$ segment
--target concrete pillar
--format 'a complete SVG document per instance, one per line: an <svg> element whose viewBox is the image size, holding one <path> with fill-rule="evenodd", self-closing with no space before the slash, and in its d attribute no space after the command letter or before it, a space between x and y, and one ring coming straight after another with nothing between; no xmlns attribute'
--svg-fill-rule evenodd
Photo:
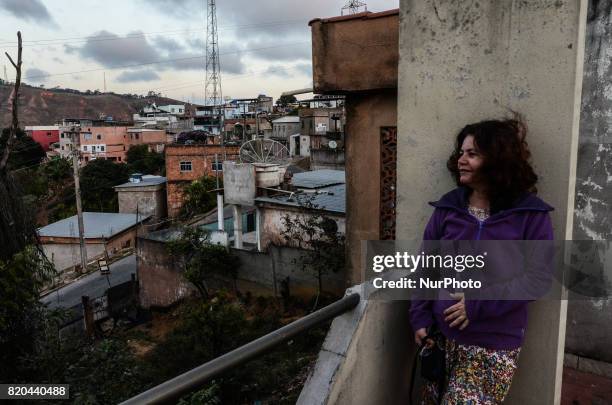
<svg viewBox="0 0 612 405"><path fill-rule="evenodd" d="M256 241L257 247L257 251L260 252L262 251L261 240L261 211L259 207L256 207L255 213Z"/></svg>
<svg viewBox="0 0 612 405"><path fill-rule="evenodd" d="M217 206L218 228L219 232L224 230L224 208L223 195L219 193L217 195Z"/></svg>
<svg viewBox="0 0 612 405"><path fill-rule="evenodd" d="M238 249L242 249L243 245L242 235L242 209L240 205L233 205L234 223L234 247Z"/></svg>
<svg viewBox="0 0 612 405"><path fill-rule="evenodd" d="M529 141L536 170L540 177L539 194L557 209L552 214L556 239L571 239L579 116L587 0L534 0L530 1L490 0L470 2L401 0L398 124L398 188L397 239L419 237L432 210L428 203L454 187L445 167L455 135L464 125L484 119L503 117L512 109L525 115L529 129ZM559 404L565 329L566 301L558 302L540 302L530 305L530 316L526 342L521 354L519 366L507 404Z"/></svg>

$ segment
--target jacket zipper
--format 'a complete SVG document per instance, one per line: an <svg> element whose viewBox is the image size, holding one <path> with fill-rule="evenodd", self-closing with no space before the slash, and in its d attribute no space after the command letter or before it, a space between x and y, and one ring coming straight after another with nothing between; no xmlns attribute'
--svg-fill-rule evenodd
<svg viewBox="0 0 612 405"><path fill-rule="evenodd" d="M484 221L478 220L479 228L478 226L478 231L477 235L476 240L480 240L481 234L482 229L484 224Z"/></svg>

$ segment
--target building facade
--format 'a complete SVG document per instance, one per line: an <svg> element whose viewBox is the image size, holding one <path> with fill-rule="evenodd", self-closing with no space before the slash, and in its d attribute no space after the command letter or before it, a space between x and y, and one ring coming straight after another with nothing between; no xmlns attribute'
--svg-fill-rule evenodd
<svg viewBox="0 0 612 405"><path fill-rule="evenodd" d="M182 145L176 144L166 145L165 151L166 163L167 191L167 204L169 217L176 217L180 214L184 201L184 188L192 182L204 176L222 176L222 161L237 161L239 156L239 146L226 146L207 144ZM218 160L218 165L215 161L216 156Z"/></svg>
<svg viewBox="0 0 612 405"><path fill-rule="evenodd" d="M59 134L59 125L53 126L26 126L25 129L27 135L31 137L35 142L39 143L45 152L51 151L51 145L59 142L60 139Z"/></svg>

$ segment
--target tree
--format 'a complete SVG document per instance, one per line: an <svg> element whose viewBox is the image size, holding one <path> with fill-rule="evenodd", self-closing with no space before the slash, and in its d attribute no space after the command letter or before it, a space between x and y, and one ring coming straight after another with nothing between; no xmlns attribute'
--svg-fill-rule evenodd
<svg viewBox="0 0 612 405"><path fill-rule="evenodd" d="M127 165L113 162L109 160L101 159L96 159L89 162L80 172L80 181L83 205L85 211L108 212L118 212L118 201L114 186L127 182L129 177L129 170Z"/></svg>
<svg viewBox="0 0 612 405"><path fill-rule="evenodd" d="M163 172L165 168L165 160L163 154L150 151L148 145L134 145L136 146L131 146L127 152L127 163L132 173L137 172L147 174L159 174Z"/></svg>
<svg viewBox="0 0 612 405"><path fill-rule="evenodd" d="M18 129L15 136L7 166L10 171L38 165L46 156L46 154L42 147L30 137L22 130ZM4 152L10 133L9 127L2 130L2 134L0 138L0 155Z"/></svg>
<svg viewBox="0 0 612 405"><path fill-rule="evenodd" d="M290 104L296 103L297 101L296 97L293 95L281 95L281 97L277 100L276 104L282 107L286 107Z"/></svg>
<svg viewBox="0 0 612 405"><path fill-rule="evenodd" d="M216 207L216 194L210 191L217 189L216 178L209 176L204 176L197 180L194 181L184 189L185 200L180 215L183 218L189 218L197 215L206 213ZM222 187L222 182L220 182L220 187Z"/></svg>
<svg viewBox="0 0 612 405"><path fill-rule="evenodd" d="M218 275L231 278L235 281L240 263L239 259L223 246L211 244L208 238L208 232L199 227L191 227L183 230L180 236L177 240L173 241L168 244L168 249L171 255L178 259L183 269L183 277L197 288L203 298L207 298L210 292L206 281L215 275Z"/></svg>
<svg viewBox="0 0 612 405"><path fill-rule="evenodd" d="M345 272L345 236L338 229L338 224L313 202L314 197L305 197L297 195L296 198L301 207L301 212L295 215L286 215L281 219L283 227L281 233L284 245L304 249L300 259L302 270L313 272L317 280L317 296L314 307L316 307L320 296L323 291L323 276L332 272Z"/></svg>

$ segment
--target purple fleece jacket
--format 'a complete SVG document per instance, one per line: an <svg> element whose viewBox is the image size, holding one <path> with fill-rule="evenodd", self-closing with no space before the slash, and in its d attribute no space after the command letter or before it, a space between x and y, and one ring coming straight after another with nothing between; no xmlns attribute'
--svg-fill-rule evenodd
<svg viewBox="0 0 612 405"><path fill-rule="evenodd" d="M518 200L511 208L495 213L484 221L479 221L467 211L468 199L468 189L460 187L444 195L439 201L429 203L436 208L424 232L424 240L553 240L553 232L549 212L554 209L533 194L527 194ZM456 302L444 300L414 300L411 304L410 316L413 329L427 328L435 322L446 337L465 345L473 345L496 350L511 350L522 346L527 320L527 301L466 300L466 308L469 324L463 331L458 328L450 328L445 320L444 310Z"/></svg>

